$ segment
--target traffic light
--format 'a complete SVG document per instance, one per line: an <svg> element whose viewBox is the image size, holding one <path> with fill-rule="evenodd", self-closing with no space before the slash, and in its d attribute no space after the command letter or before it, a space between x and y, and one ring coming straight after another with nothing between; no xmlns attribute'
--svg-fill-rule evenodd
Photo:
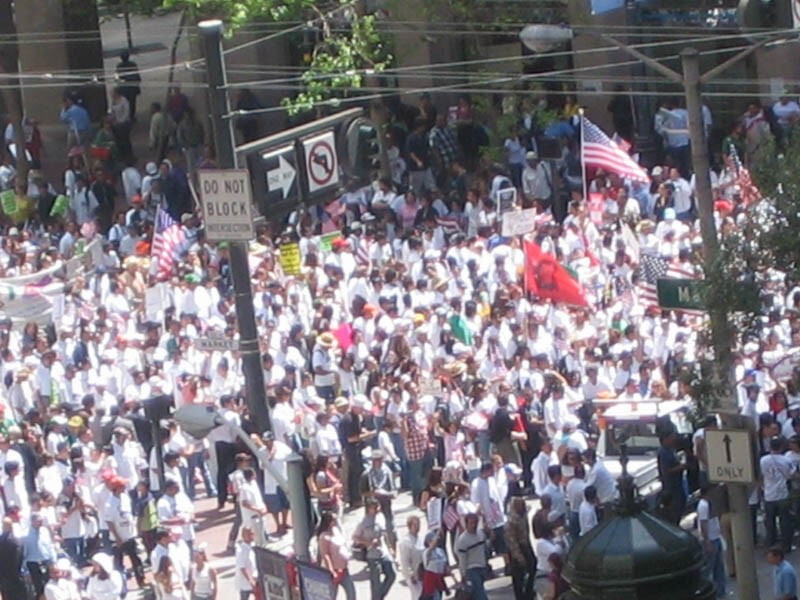
<svg viewBox="0 0 800 600"><path fill-rule="evenodd" d="M350 166L351 174L365 184L370 184L376 173L380 171L382 166L383 142L379 127L369 119L363 118L356 118L348 128L346 137L347 143L347 150Z"/></svg>

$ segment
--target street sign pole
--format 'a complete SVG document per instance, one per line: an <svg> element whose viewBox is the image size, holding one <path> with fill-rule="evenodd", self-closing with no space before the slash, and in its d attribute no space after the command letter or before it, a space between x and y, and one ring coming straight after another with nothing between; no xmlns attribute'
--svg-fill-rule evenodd
<svg viewBox="0 0 800 600"><path fill-rule="evenodd" d="M263 432L271 429L270 419L266 401L266 396L250 278L247 242L235 241L230 244L230 265L235 297L235 306L240 337L240 349L246 392L246 399L250 415L259 431ZM203 39L207 76L210 114L217 161L222 169L234 169L236 160L231 121L224 118L230 111L222 46L223 25L221 21L203 21L198 26Z"/></svg>
<svg viewBox="0 0 800 600"><path fill-rule="evenodd" d="M233 242L231 246L231 268L234 286L236 311L239 328L243 373L245 378L247 403L254 422L260 432L271 430L270 418L266 400L263 372L260 357L246 242ZM236 167L236 158L230 119L226 120L230 112L222 50L222 39L223 27L221 21L204 21L198 25L203 38L210 99L211 118L218 161L221 168L230 169ZM288 482L282 481L282 477L275 477L291 499L291 511L295 551L300 558L307 558L312 520L309 503L306 499L306 486L299 463L300 457L294 456L288 466ZM243 430L239 429L236 433L252 444ZM272 472L272 466L263 462L262 467Z"/></svg>

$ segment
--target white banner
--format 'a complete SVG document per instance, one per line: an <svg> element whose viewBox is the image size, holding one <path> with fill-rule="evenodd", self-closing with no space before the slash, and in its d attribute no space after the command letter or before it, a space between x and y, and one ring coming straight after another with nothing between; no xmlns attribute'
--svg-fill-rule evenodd
<svg viewBox="0 0 800 600"><path fill-rule="evenodd" d="M800 0L792 0L792 9L794 24L794 28L800 28Z"/></svg>
<svg viewBox="0 0 800 600"><path fill-rule="evenodd" d="M502 215L502 237L510 237L518 235L523 235L534 231L536 227L536 219L537 215L535 209L527 209L523 210L507 212Z"/></svg>
<svg viewBox="0 0 800 600"><path fill-rule="evenodd" d="M52 321L53 315L53 300L64 292L64 283L59 281L43 286L32 286L10 285L3 280L0 284L0 315L5 318L10 318L16 327L29 321L34 321L40 324L46 324Z"/></svg>

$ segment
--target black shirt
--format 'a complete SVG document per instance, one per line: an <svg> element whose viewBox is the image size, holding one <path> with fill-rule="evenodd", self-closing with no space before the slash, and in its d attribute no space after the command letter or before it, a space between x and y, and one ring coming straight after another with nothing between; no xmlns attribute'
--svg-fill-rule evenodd
<svg viewBox="0 0 800 600"><path fill-rule="evenodd" d="M340 439L344 452L350 455L359 455L364 446L364 442L351 442L347 439L362 434L362 421L361 417L350 412L343 416L339 425L339 431Z"/></svg>
<svg viewBox="0 0 800 600"><path fill-rule="evenodd" d="M419 171L427 169L430 165L429 154L429 145L427 136L425 132L420 133L414 132L408 138L406 144L406 153L408 156L408 166L410 171ZM415 159L410 155L414 154L422 163L422 166L419 166Z"/></svg>
<svg viewBox="0 0 800 600"><path fill-rule="evenodd" d="M514 426L515 422L506 408L498 408L490 421L489 427L490 439L492 443L498 443L510 437L511 432Z"/></svg>

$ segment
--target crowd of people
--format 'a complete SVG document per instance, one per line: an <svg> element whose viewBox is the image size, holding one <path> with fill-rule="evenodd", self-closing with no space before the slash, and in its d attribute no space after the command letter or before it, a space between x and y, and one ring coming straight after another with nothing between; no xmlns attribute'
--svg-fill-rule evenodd
<svg viewBox="0 0 800 600"><path fill-rule="evenodd" d="M733 570L723 497L708 483L703 431L717 425L714 416L691 427L693 391L706 323L698 313L662 310L645 292L642 265L647 256L696 275L701 242L681 107L665 102L655 128L663 137L663 160L650 170L649 185L590 167L584 181L576 103L568 101L557 123L542 123L545 104L521 100L513 129L502 133L503 163L486 163L487 129L467 95L446 110L425 94L416 105L384 105L389 172L368 183L351 177L332 202L296 211L283 223L261 228L248 256L272 431L258 431L248 413L239 352L200 350L194 341L210 335L237 338L228 244L207 242L193 198L192 172L216 166L201 123L178 87L166 107L151 105L148 159L142 173L131 140L138 86L135 63L124 56L109 112L96 133L80 95L67 95L61 118L67 125L67 165L62 182L51 184L33 170L26 190L34 208L5 225L0 251L0 274L10 283L79 255L95 240L103 251L52 300L58 310L23 324L9 314L0 323L0 454L3 526L0 553L0 589L5 599L31 593L49 598L121 598L129 586L153 584L160 599L214 598L219 587L204 546L196 542L194 510L200 489L237 515L225 548L236 555L235 583L243 600L259 593L255 548L290 529L289 502L279 479L293 451L303 454L315 525L315 558L353 600L356 592L349 569L353 560L366 561L373 600L385 599L400 573L412 600L438 600L455 586L482 600L492 555L500 558L518 599L556 599L568 586L562 575L567 549L612 513L617 484L595 447L602 407L682 401L682 418L660 423L660 511L679 524L688 493L699 489L698 529L720 597ZM793 369L783 368L797 344L799 293L795 283L776 271L769 280L763 328L735 352L740 410L759 422L764 479L752 492L753 524L763 505L766 544L780 544L771 557L790 553L798 516L793 494L800 457L800 399ZM736 160L753 161L767 136L788 139L800 116L795 100L786 97L773 106L774 124L754 103L718 149L719 169L712 174L719 234L746 227L752 199L742 197ZM525 283L525 240L573 272L585 299L578 306L536 296ZM217 407L227 423L196 440L155 408L159 397L176 408L193 402ZM181 232L167 270L153 249L159 210L169 215ZM525 237L502 235L508 212L535 208L537 224ZM408 489L414 507L400 536L393 511L399 494ZM0 171L2 189L25 188L15 177L15 155L8 151ZM631 131L624 103L609 106L618 133ZM258 138L258 120L245 115L237 126L244 141ZM280 255L295 243L302 260L292 273ZM343 511L364 510L354 530L344 530ZM241 429L259 449L255 456L239 443ZM260 106L252 93L238 101L245 111ZM27 142L36 124L23 123Z"/></svg>

